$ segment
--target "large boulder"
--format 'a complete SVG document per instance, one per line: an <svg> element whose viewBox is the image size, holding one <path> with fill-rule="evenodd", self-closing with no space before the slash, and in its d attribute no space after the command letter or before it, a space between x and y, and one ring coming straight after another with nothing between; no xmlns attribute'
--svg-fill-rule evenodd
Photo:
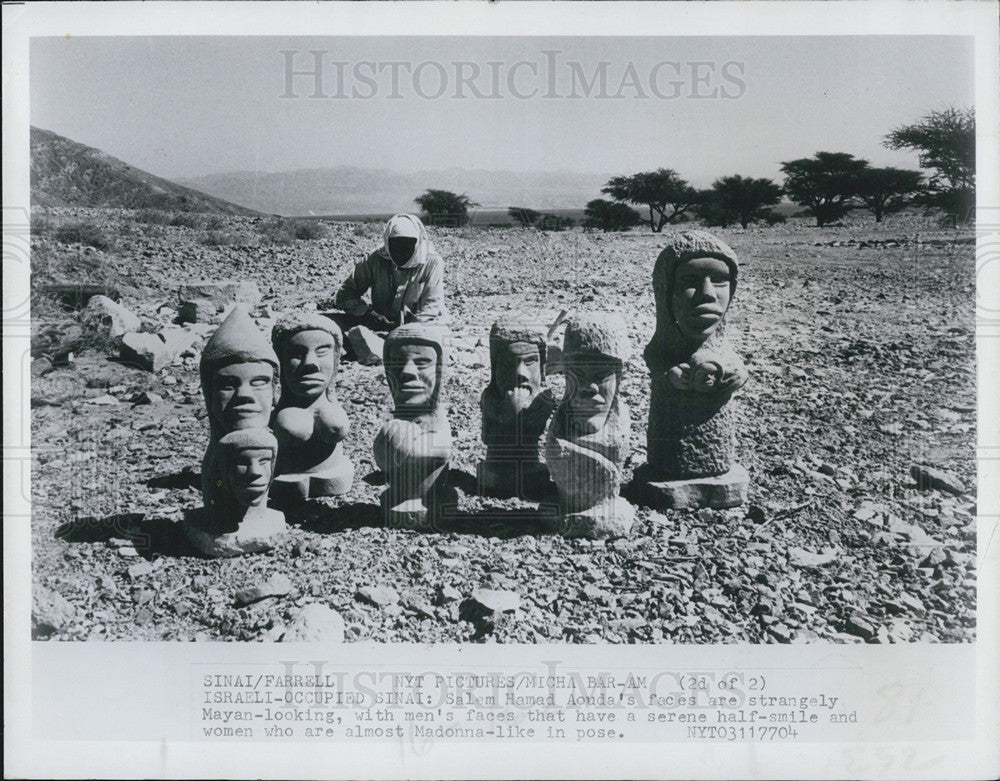
<svg viewBox="0 0 1000 781"><path fill-rule="evenodd" d="M98 341L102 341L108 344L117 343L125 334L138 332L141 327L141 321L139 317L122 305L103 295L95 295L89 299L87 305L80 314L80 322L87 336Z"/></svg>
<svg viewBox="0 0 1000 781"><path fill-rule="evenodd" d="M193 345L196 338L195 334L183 328L167 328L156 334L144 333L128 333L122 339L120 357L123 362L131 364L155 373L177 361L181 354Z"/></svg>
<svg viewBox="0 0 1000 781"><path fill-rule="evenodd" d="M204 323L215 319L218 314L238 303L244 304L248 310L257 305L262 297L257 285L253 281L231 280L205 281L183 284L178 287L178 313L181 322Z"/></svg>

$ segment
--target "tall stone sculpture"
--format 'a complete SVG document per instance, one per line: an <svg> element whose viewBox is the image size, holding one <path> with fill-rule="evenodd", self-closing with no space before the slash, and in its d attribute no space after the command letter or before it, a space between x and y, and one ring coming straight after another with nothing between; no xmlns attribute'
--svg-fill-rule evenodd
<svg viewBox="0 0 1000 781"><path fill-rule="evenodd" d="M623 464L628 452L630 421L627 405L619 397L624 360L628 353L626 332L620 319L611 315L578 315L567 322L563 347L563 363L566 380L565 397L556 410L546 438L546 461L559 493L558 528L564 535L598 538L627 536L634 521L635 508L619 495Z"/></svg>
<svg viewBox="0 0 1000 781"><path fill-rule="evenodd" d="M267 429L251 428L236 430L221 437L213 446L218 484L213 492L214 503L185 513L185 530L190 541L200 551L213 557L229 557L269 550L285 528L284 513L267 507L268 492L272 482L278 442Z"/></svg>
<svg viewBox="0 0 1000 781"><path fill-rule="evenodd" d="M277 382L278 360L272 348L244 308L236 306L203 349L200 364L200 379L210 427L208 447L202 462L202 490L204 505L202 513L191 514L186 518L190 539L209 555L234 555L262 550L264 526L257 524L253 535L241 551L241 535L227 537L219 554L204 541L213 534L232 535L233 500L220 447L221 440L232 432L254 429L266 429L273 411ZM284 530L284 520L280 513L276 516L261 514L269 519L272 538Z"/></svg>
<svg viewBox="0 0 1000 781"><path fill-rule="evenodd" d="M335 393L335 383L342 347L342 333L335 322L317 313L292 313L278 321L272 331L272 345L279 359L282 393L271 423L279 445L275 482L272 491L277 504L294 505L312 497L342 495L350 489L354 475L354 465L344 453L341 444L349 429L349 420Z"/></svg>
<svg viewBox="0 0 1000 781"><path fill-rule="evenodd" d="M491 378L480 399L482 418L482 439L487 447L486 459L477 466L480 492L490 495L535 498L549 482L548 470L539 460L540 440L556 403L551 391L544 386L545 376L546 341L544 332L512 323L496 322L489 333Z"/></svg>
<svg viewBox="0 0 1000 781"><path fill-rule="evenodd" d="M394 404L393 418L384 425L375 440L373 449L376 463L387 477L388 486L380 499L387 524L396 528L431 529L457 501L454 490L449 484L448 468L451 451L451 434L444 397L447 328L430 324L414 323L399 327L387 335L383 351L385 373Z"/></svg>
<svg viewBox="0 0 1000 781"><path fill-rule="evenodd" d="M656 331L643 352L652 380L647 446L647 463L635 471L634 492L641 502L660 509L696 507L727 508L743 503L749 478L745 469L734 462L734 411L730 399L747 380L747 369L724 336L724 319L736 291L738 260L732 249L713 235L702 230L677 233L659 255L654 266L653 283L656 308Z"/></svg>

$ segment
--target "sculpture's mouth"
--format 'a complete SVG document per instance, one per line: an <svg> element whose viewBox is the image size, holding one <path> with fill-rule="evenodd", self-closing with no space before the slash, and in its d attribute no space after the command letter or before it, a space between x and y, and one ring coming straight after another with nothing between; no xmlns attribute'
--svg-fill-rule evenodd
<svg viewBox="0 0 1000 781"><path fill-rule="evenodd" d="M254 417L259 415L261 411L255 406L245 406L241 407L235 407L230 410L231 416L237 419L245 419Z"/></svg>
<svg viewBox="0 0 1000 781"><path fill-rule="evenodd" d="M698 319L710 318L714 320L721 318L722 312L717 308L711 305L702 305L695 308L694 313Z"/></svg>
<svg viewBox="0 0 1000 781"><path fill-rule="evenodd" d="M416 383L412 384L405 384L399 387L399 392L402 396L409 397L425 394L426 390L422 384Z"/></svg>
<svg viewBox="0 0 1000 781"><path fill-rule="evenodd" d="M296 382L301 385L310 386L316 386L326 384L326 378L321 374L307 374L296 378Z"/></svg>

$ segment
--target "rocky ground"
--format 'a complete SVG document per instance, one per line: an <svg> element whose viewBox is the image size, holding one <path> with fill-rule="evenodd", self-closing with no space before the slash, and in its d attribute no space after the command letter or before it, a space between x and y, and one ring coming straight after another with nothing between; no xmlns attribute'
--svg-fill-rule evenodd
<svg viewBox="0 0 1000 781"><path fill-rule="evenodd" d="M337 387L354 429L345 447L357 466L357 483L343 499L314 501L293 518L288 538L271 553L233 560L206 560L188 550L178 529L181 512L200 503L197 471L209 436L196 368L209 327L169 366L154 374L109 359L115 348L79 330L74 315L42 295L33 296L33 331L38 355L66 338L78 340L69 360L35 361L31 378L32 482L32 567L37 635L58 639L278 640L307 603L328 604L344 618L347 640L446 642L967 642L975 638L975 434L974 245L971 231L946 230L917 215L889 217L883 226L860 213L845 226L816 229L800 218L776 227L718 231L741 257L740 284L727 326L752 375L739 397L738 456L752 476L748 506L726 511L640 512L630 537L606 542L567 540L540 532L535 504L486 500L465 490L454 527L433 535L382 528L376 504L381 489L370 446L390 406L381 368L343 363ZM622 234L435 228L434 241L448 264L447 287L455 334L449 388L457 481L466 488L485 449L479 441L478 396L488 379L487 333L496 314L515 311L533 323L550 323L561 308L619 311L628 319L633 350L622 389L633 414L631 469L643 462L650 387L640 351L654 328L650 272L663 237L640 230ZM32 264L34 289L53 282L113 284L147 331L158 331L177 317L177 286L199 278L255 281L264 298L253 313L264 327L276 314L329 299L355 260L378 244L381 225L333 223L319 240L285 240L254 218L218 217L173 225L137 211L52 209L33 214ZM56 238L61 226L82 220L110 239L101 249ZM471 598L481 588L505 591L485 607ZM946 473L941 482L911 468L924 465Z"/></svg>

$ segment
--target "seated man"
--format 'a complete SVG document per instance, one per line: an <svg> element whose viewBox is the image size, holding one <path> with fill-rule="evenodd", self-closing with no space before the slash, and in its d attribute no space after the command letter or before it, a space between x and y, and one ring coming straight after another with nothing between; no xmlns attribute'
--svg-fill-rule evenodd
<svg viewBox="0 0 1000 781"><path fill-rule="evenodd" d="M385 226L383 246L356 264L353 273L345 281L334 299L335 306L344 311L330 315L345 333L347 351L363 363L373 365L381 362L382 344L374 332L384 334L403 324L413 322L447 322L443 286L443 260L436 252L424 226L417 216L402 213L391 218ZM370 289L371 304L361 297Z"/></svg>

